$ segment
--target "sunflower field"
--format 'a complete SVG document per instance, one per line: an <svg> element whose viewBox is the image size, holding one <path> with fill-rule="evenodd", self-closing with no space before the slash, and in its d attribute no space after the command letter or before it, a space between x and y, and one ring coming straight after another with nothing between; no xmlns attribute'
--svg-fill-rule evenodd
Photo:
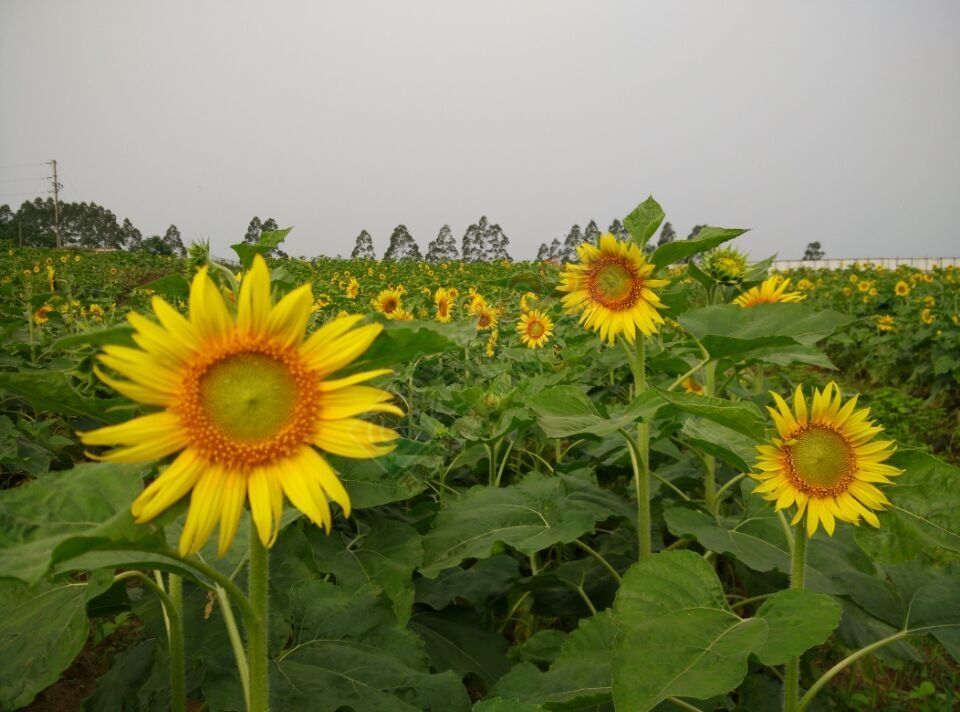
<svg viewBox="0 0 960 712"><path fill-rule="evenodd" d="M184 260L140 253L4 248L0 252L0 604L0 709L525 712L556 710L950 710L960 685L960 272L853 264L845 269L771 272L771 260L752 262L735 246L742 229L704 227L696 238L647 248L665 215L651 198L625 218L629 241L605 235L580 247L575 264L271 259L287 230L235 247L237 263L214 261L200 244Z"/></svg>

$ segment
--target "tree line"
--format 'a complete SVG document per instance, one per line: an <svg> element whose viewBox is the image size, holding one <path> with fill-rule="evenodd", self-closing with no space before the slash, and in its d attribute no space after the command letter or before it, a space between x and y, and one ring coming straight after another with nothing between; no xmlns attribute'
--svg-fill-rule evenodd
<svg viewBox="0 0 960 712"><path fill-rule="evenodd" d="M93 202L72 203L63 201L59 206L61 244L66 247L77 247L89 249L109 249L147 252L179 256L184 256L186 252L179 229L171 223L163 235L145 236L125 217L121 224L113 212ZM31 201L25 201L15 213L7 204L0 205L0 240L14 245L38 247L57 247L57 225L53 198L37 198Z"/></svg>
<svg viewBox="0 0 960 712"><path fill-rule="evenodd" d="M120 221L113 212L93 202L69 203L60 203L60 225L61 241L64 246L92 249L112 249L184 256L186 251L179 229L171 223L163 235L143 236L127 217ZM491 223L485 215L468 227L458 242L448 224L444 224L435 238L428 243L424 254L405 225L399 224L394 228L383 256L384 260L423 260L436 263L447 261L482 262L513 261L508 251L510 240L499 224ZM56 224L53 198L26 200L15 213L8 204L0 205L0 240L7 244L38 247L56 247ZM591 219L584 228L575 223L562 241L558 238L540 244L536 257L537 261L577 262L577 246L585 242L597 245L601 232L596 222ZM243 242L256 243L263 233L278 230L278 222L273 218L261 219L257 215L250 220ZM372 236L365 228L357 236L350 257L356 259L378 259ZM658 239L647 244L648 251L676 239L675 231L669 222L664 222ZM630 238L628 232L620 220L615 218L606 230L622 241ZM686 238L693 239L703 226L697 224ZM281 257L287 256L280 248L275 248L270 255Z"/></svg>

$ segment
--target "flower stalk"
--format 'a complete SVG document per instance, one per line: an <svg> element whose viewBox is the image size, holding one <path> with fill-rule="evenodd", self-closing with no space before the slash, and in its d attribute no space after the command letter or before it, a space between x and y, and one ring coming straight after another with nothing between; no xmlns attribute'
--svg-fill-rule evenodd
<svg viewBox="0 0 960 712"><path fill-rule="evenodd" d="M249 712L268 712L269 708L268 592L269 582L269 565L268 550L260 540L255 527L250 526L250 544L248 568L248 589L249 601L256 615L252 620L248 621L248 642L247 659L249 667L249 685L250 691Z"/></svg>

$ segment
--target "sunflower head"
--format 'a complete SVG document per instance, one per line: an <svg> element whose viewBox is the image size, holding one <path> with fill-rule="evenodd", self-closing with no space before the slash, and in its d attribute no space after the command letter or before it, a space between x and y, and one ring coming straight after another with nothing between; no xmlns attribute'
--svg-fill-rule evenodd
<svg viewBox="0 0 960 712"><path fill-rule="evenodd" d="M883 429L869 420L869 409L856 409L857 395L843 404L839 387L831 381L822 392L815 388L811 404L807 403L800 385L795 391L792 409L780 395L772 393L777 408L768 407L778 434L767 444L758 446L757 472L750 475L761 483L753 490L774 503L777 510L797 506L792 523L797 524L805 515L807 536L812 536L820 524L829 535L833 535L836 519L857 525L861 517L876 528L880 523L875 513L890 504L877 485L891 483L891 477L901 474L901 470L883 462L895 451L895 442L874 439Z"/></svg>
<svg viewBox="0 0 960 712"><path fill-rule="evenodd" d="M734 303L746 308L766 303L793 302L803 301L807 296L801 292L797 291L788 292L786 291L790 284L790 279L777 275L773 275L760 284L742 293L733 300Z"/></svg>
<svg viewBox="0 0 960 712"><path fill-rule="evenodd" d="M551 318L539 310L523 311L516 326L516 331L520 336L522 343L531 349L541 348L547 344L553 332L554 326Z"/></svg>
<svg viewBox="0 0 960 712"><path fill-rule="evenodd" d="M224 555L233 540L246 502L263 545L271 546L279 531L285 497L315 523L329 530L332 520L328 499L335 501L348 516L351 500L333 469L317 449L346 457L371 458L391 450L394 431L356 417L371 412L401 413L385 390L359 384L389 371L368 371L337 379L332 376L363 353L381 330L380 324L357 326L361 316L336 319L306 337L313 301L310 285L299 287L274 304L268 267L259 255L243 277L233 312L203 266L194 277L189 296L189 317L185 317L157 296L152 301L156 321L136 313L128 314L136 347L106 346L98 361L120 377L97 370L99 378L117 391L149 408L149 412L127 422L80 434L81 440L89 446L115 446L97 459L134 463L172 459L131 506L137 522L148 522L190 493L190 505L180 542L181 555L198 552L219 523L219 554Z"/></svg>
<svg viewBox="0 0 960 712"><path fill-rule="evenodd" d="M375 299L370 302L375 311L382 313L389 317L396 311L402 307L402 297L403 291L400 287L382 290Z"/></svg>
<svg viewBox="0 0 960 712"><path fill-rule="evenodd" d="M708 251L703 257L702 271L721 284L732 285L741 283L745 276L747 268L747 256L733 248L725 247Z"/></svg>
<svg viewBox="0 0 960 712"><path fill-rule="evenodd" d="M600 236L599 247L585 242L577 248L580 264L567 264L558 290L569 293L561 299L566 313L581 312L580 323L599 332L601 339L612 344L621 333L628 343L634 343L637 331L647 335L653 334L664 321L659 310L666 308L653 290L668 285L668 280L651 278L655 265L646 262L642 252L634 242L621 242L608 233Z"/></svg>

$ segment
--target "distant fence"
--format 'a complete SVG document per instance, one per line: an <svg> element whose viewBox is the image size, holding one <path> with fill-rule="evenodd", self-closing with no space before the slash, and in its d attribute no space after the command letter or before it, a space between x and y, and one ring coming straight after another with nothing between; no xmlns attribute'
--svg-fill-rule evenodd
<svg viewBox="0 0 960 712"><path fill-rule="evenodd" d="M854 265L865 266L872 265L892 269L902 265L913 267L922 270L941 269L949 266L960 267L960 257L894 257L890 258L866 257L855 259L786 260L776 260L772 262L770 269L782 271L801 268L844 269Z"/></svg>

